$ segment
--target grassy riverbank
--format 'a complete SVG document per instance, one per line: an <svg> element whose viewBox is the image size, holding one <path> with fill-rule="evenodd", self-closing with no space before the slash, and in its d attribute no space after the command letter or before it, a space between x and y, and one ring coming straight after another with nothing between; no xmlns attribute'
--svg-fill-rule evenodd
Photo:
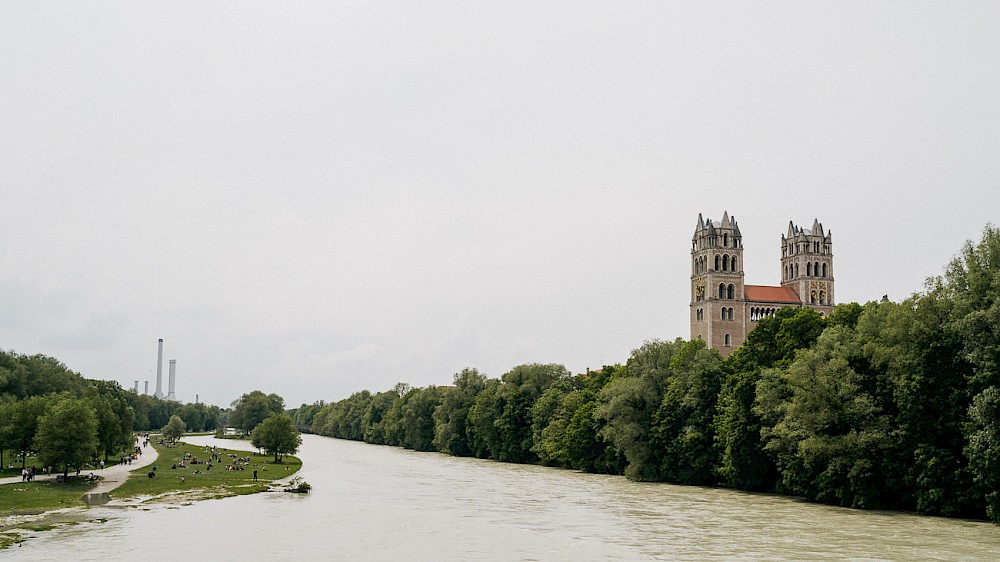
<svg viewBox="0 0 1000 562"><path fill-rule="evenodd" d="M285 456L281 464L273 464L273 457L256 453L216 448L216 460L211 460L212 453L210 448L180 442L175 445L153 443L158 455L154 477L150 478L151 466L133 472L123 485L111 492L112 499L141 498L145 501L168 497L175 494L214 498L255 493L267 490L273 482L294 475L301 467L301 462L297 457ZM242 470L226 470L230 467ZM258 473L254 481L254 471Z"/></svg>
<svg viewBox="0 0 1000 562"><path fill-rule="evenodd" d="M301 468L301 462L297 457L285 456L282 463L273 463L273 456L229 449L216 449L214 457L210 448L180 442L172 445L152 443L157 452L155 476L150 479L151 466L136 468L122 485L110 492L111 500L138 503L162 501L187 501L243 495L266 491L277 481L293 475ZM99 485L85 478L71 477L64 484L51 480L41 480L0 485L0 550L22 541L33 532L44 531L55 525L75 524L79 521L69 520L56 510L87 507L81 498ZM211 459L212 469L207 467Z"/></svg>

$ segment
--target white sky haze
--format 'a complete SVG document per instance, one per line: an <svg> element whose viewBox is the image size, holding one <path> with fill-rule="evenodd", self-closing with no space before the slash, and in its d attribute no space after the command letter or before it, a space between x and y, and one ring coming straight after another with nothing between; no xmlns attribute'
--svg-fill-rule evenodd
<svg viewBox="0 0 1000 562"><path fill-rule="evenodd" d="M177 397L225 406L253 388L281 394L289 406L391 388L394 383L450 384L454 373L469 365L495 378L521 362L560 362L575 372L623 361L646 339L688 337L690 240L698 217L736 216L744 237L746 282L778 285L780 240L790 221L808 228L816 217L833 235L837 302L902 299L921 289L1000 209L1000 2L279 2L195 2L0 3L0 348L54 356L84 376L155 385L156 338L164 338L164 360L177 359Z"/></svg>

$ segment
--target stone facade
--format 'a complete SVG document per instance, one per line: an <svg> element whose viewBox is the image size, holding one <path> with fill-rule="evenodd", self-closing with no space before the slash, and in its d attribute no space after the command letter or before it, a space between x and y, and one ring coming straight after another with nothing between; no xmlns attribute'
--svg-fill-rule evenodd
<svg viewBox="0 0 1000 562"><path fill-rule="evenodd" d="M690 311L691 339L700 338L725 356L741 345L758 320L773 313L783 306L810 307L825 315L832 312L834 304L833 258L831 233L824 231L822 224L815 220L812 229L801 228L790 222L787 233L781 237L781 286L746 285L744 281L742 236L735 219L725 212L721 221L703 220L701 213L692 239L691 300Z"/></svg>

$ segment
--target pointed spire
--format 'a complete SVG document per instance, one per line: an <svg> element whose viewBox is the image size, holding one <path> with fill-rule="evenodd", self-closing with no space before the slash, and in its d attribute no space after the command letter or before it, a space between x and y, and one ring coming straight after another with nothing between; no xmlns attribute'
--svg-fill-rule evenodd
<svg viewBox="0 0 1000 562"><path fill-rule="evenodd" d="M812 234L815 236L823 236L822 224L818 222L818 218L814 219L814 223L812 229Z"/></svg>
<svg viewBox="0 0 1000 562"><path fill-rule="evenodd" d="M727 211L724 211L723 217L721 223L721 228L731 228L729 216Z"/></svg>

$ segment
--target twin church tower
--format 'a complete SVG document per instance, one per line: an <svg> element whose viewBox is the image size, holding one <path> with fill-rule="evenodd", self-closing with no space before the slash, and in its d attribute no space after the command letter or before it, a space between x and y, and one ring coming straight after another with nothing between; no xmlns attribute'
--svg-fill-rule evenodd
<svg viewBox="0 0 1000 562"><path fill-rule="evenodd" d="M811 229L801 228L790 222L787 233L781 237L781 284L777 286L747 285L744 281L742 236L735 219L724 212L721 221L704 220L700 213L692 241L691 303L690 308L691 339L700 338L706 341L709 348L716 349L725 356L741 345L758 320L773 313L783 306L812 307L825 316L832 312L834 304L833 258L831 233L824 231L822 224L815 220Z"/></svg>

